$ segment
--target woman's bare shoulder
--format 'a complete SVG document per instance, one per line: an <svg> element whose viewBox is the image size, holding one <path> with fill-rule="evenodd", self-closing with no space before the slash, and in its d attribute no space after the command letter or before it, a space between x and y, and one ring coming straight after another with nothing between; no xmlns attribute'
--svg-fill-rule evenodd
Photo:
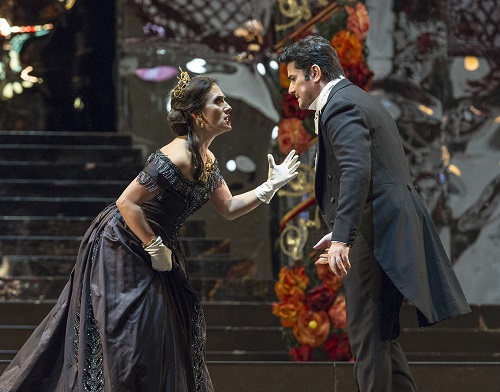
<svg viewBox="0 0 500 392"><path fill-rule="evenodd" d="M161 152L170 159L172 163L176 165L184 174L189 174L191 169L191 157L187 147L187 142L183 139L174 139L174 140L160 149Z"/></svg>

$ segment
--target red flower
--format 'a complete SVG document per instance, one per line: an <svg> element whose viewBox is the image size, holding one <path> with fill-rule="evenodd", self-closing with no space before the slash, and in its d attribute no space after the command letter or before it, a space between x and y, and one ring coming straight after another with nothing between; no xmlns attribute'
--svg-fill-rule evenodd
<svg viewBox="0 0 500 392"><path fill-rule="evenodd" d="M309 309L317 312L321 311L325 311L329 309L333 303L337 294L329 288L323 285L320 285L308 291L305 302Z"/></svg>
<svg viewBox="0 0 500 392"><path fill-rule="evenodd" d="M438 46L436 39L433 33L426 32L421 34L417 37L416 43L417 48L419 52L424 54L436 49Z"/></svg>
<svg viewBox="0 0 500 392"><path fill-rule="evenodd" d="M301 345L301 346L290 349L289 353L293 360L296 361L312 361L313 359L312 353L312 348L309 346L305 345Z"/></svg>
<svg viewBox="0 0 500 392"><path fill-rule="evenodd" d="M302 120L310 116L315 112L308 110L303 110L299 108L298 101L294 95L290 94L285 94L282 100L282 104L284 116L286 118L290 117L294 117L298 118Z"/></svg>
<svg viewBox="0 0 500 392"><path fill-rule="evenodd" d="M348 339L346 332L341 334L332 334L328 340L325 343L323 347L327 353L330 360L337 361L348 361L352 359L352 354Z"/></svg>
<svg viewBox="0 0 500 392"><path fill-rule="evenodd" d="M369 69L364 61L361 61L357 63L349 66L344 67L345 76L353 83L366 91L370 90L374 75L373 70Z"/></svg>

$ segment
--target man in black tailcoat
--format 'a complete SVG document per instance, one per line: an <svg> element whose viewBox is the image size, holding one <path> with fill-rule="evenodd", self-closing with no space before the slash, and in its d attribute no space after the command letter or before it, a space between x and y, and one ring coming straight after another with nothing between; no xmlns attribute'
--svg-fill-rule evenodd
<svg viewBox="0 0 500 392"><path fill-rule="evenodd" d="M403 392L416 390L405 355L396 339L400 333L399 316L402 303L405 297L416 307L419 325L423 327L457 315L468 313L470 309L427 209L412 183L407 161L395 121L378 100L346 79L336 52L324 37L309 36L284 49L279 60L286 64L290 83L289 92L297 97L300 109L314 109L318 136L315 188L317 202L325 221L332 230L314 247L325 250L316 263L328 263L336 275L343 276L346 296L348 335L355 361L354 372L358 390L362 392L383 391Z"/></svg>

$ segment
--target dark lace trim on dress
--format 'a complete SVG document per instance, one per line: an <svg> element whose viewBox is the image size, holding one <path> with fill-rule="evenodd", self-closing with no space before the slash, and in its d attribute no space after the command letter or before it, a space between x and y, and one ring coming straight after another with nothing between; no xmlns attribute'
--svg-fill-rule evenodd
<svg viewBox="0 0 500 392"><path fill-rule="evenodd" d="M203 331L205 323L202 308L200 304L197 301L194 305L193 326L192 361L195 379L196 392L200 392L203 391L204 381L204 369L205 347L205 341Z"/></svg>
<svg viewBox="0 0 500 392"><path fill-rule="evenodd" d="M102 345L97 327L93 316L93 312L89 293L88 304L85 310L85 332L84 362L82 379L83 383L83 391L88 392L100 392L104 391L103 357ZM75 352L76 364L78 364L78 350L79 348L78 341L80 333L80 312L75 312L75 324L74 328L75 338ZM81 305L79 300L79 306Z"/></svg>
<svg viewBox="0 0 500 392"><path fill-rule="evenodd" d="M87 305L84 310L85 324L84 332L85 336L84 359L82 379L84 392L100 392L104 391L104 386L105 382L103 370L103 353L102 344L97 326L95 321L91 299L90 291L87 296ZM74 348L75 362L78 367L78 359L81 317L80 311L76 311L74 318ZM93 264L95 260L99 244L105 229L116 214L111 215L107 223L97 236L92 247L91 263ZM81 297L78 300L78 309L81 309Z"/></svg>
<svg viewBox="0 0 500 392"><path fill-rule="evenodd" d="M209 199L212 192L223 184L224 180L220 172L217 159L213 164L214 170L208 179L206 183L198 182L194 182L188 179L170 159L159 150L151 154L147 160L147 164L154 162L159 174L163 176L173 188L185 196L189 200L204 204ZM157 193L156 197L159 201L163 199L164 193L157 181L144 171L141 171L136 179L139 183L151 192Z"/></svg>

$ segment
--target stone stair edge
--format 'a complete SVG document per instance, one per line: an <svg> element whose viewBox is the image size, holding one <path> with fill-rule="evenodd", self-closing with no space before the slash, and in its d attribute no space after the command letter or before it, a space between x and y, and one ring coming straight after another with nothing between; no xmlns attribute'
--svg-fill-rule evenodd
<svg viewBox="0 0 500 392"><path fill-rule="evenodd" d="M44 141L56 139L60 143L64 140L68 140L68 141L80 139L85 140L86 143L91 144L101 143L102 140L110 140L127 145L132 145L133 139L133 135L129 133L109 132L82 132L60 131L45 131L41 132L37 131L4 131L0 131L0 141L4 144L24 144L21 142L35 140Z"/></svg>
<svg viewBox="0 0 500 392"><path fill-rule="evenodd" d="M42 144L44 145L25 143L10 143L8 144L0 144L0 150L13 149L31 149L35 150L46 149L70 149L93 150L111 150L138 151L143 151L138 147L126 145L106 144Z"/></svg>
<svg viewBox="0 0 500 392"><path fill-rule="evenodd" d="M90 163L95 164L96 167L111 167L120 166L131 167L135 168L138 167L137 163L128 161L96 162L87 162L83 161L77 162L68 162L64 161L60 162L56 161L55 162L49 161L30 161L26 160L22 161L8 160L0 160L0 166L24 167L30 166L45 167L78 167L85 166L85 164Z"/></svg>
<svg viewBox="0 0 500 392"><path fill-rule="evenodd" d="M61 135L76 136L118 136L131 137L132 135L128 133L113 132L105 131L107 132L87 131L45 131L23 130L0 130L0 136L5 135L24 136L22 135L33 136L31 135L40 136L57 136Z"/></svg>
<svg viewBox="0 0 500 392"><path fill-rule="evenodd" d="M37 241L41 240L45 241L52 240L76 240L80 241L84 233L80 235L65 236L61 235L0 235L0 241L4 240L7 241L24 241L28 240ZM218 241L223 242L227 240L227 238L219 237L205 237L207 236L199 237L192 236L186 237L182 237L182 235L179 239L186 242L205 241Z"/></svg>
<svg viewBox="0 0 500 392"><path fill-rule="evenodd" d="M22 184L26 183L33 184L48 184L69 185L77 185L100 184L127 184L131 181L123 180L110 180L104 179L100 180L98 179L92 180L84 179L78 180L80 179L4 179L0 179L0 184Z"/></svg>

